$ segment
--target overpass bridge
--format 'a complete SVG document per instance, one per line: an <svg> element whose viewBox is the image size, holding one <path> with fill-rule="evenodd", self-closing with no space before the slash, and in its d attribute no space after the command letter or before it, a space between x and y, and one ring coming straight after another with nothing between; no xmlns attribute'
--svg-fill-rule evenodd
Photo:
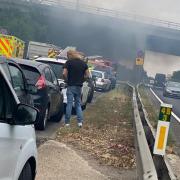
<svg viewBox="0 0 180 180"><path fill-rule="evenodd" d="M111 33L115 33L113 37L109 37L109 40L116 44L120 47L127 46L130 44L135 44L135 46L130 48L133 49L145 49L146 44L148 44L148 48L151 50L161 51L161 46L167 46L164 51L171 54L180 55L180 23L171 22L153 18L149 17L140 16L136 14L129 13L116 10L106 9L99 7L91 6L87 4L80 3L80 0L15 0L0 0L1 5L0 9L5 8L17 8L22 11L27 11L35 7L41 9L42 13L46 14L46 16L49 16L49 12L54 12L50 14L56 19L60 18L63 16L69 18L67 21L73 17L81 19L86 16L89 26L98 26L93 22L99 19L99 28L101 25L101 23L106 25ZM133 38L127 37L127 42L124 43L124 39L120 38L114 38L114 37L123 36L127 31L130 35L131 31L133 34ZM103 45L97 40L91 38L91 43L99 46ZM105 30L103 30L101 39L107 38ZM112 49L112 54L118 52L117 47L114 49L116 50ZM84 45L80 44L79 47L84 47ZM92 42L96 40L96 43ZM104 48L108 50L108 47ZM72 21L68 22L71 23Z"/></svg>
<svg viewBox="0 0 180 180"><path fill-rule="evenodd" d="M65 8L81 12L90 13L92 14L106 16L124 20L129 20L135 22L147 24L153 26L163 27L166 28L176 30L180 30L180 23L173 22L171 21L167 21L155 18L149 17L127 12L125 12L118 10L107 9L90 5L89 4L81 3L80 0L16 0L18 1L10 0L0 0L2 7L5 4L9 6L10 5L25 6L27 6L31 4L35 4L39 5L39 4L57 8L58 7Z"/></svg>

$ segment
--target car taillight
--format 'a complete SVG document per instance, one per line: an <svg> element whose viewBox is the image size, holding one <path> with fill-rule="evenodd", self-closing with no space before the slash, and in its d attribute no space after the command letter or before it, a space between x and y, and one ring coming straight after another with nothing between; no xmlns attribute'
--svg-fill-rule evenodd
<svg viewBox="0 0 180 180"><path fill-rule="evenodd" d="M105 82L104 79L101 79L101 82Z"/></svg>
<svg viewBox="0 0 180 180"><path fill-rule="evenodd" d="M41 75L36 84L37 89L42 89L46 87L46 85L45 81L46 81L44 76Z"/></svg>

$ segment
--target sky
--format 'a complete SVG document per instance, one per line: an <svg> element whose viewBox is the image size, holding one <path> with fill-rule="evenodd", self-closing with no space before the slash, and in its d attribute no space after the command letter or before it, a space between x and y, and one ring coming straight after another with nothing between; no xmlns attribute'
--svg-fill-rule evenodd
<svg viewBox="0 0 180 180"><path fill-rule="evenodd" d="M90 5L101 7L109 9L119 10L122 11L150 17L152 17L164 20L172 21L177 23L180 22L180 13L179 9L180 5L180 1L178 0L79 0L80 3L87 3Z"/></svg>
<svg viewBox="0 0 180 180"><path fill-rule="evenodd" d="M178 56L171 55L160 53L150 51L146 51L145 54L145 58L144 67L145 71L147 71L148 76L155 77L156 72L161 73L168 75L173 73L173 71L176 71L180 69L180 57Z"/></svg>

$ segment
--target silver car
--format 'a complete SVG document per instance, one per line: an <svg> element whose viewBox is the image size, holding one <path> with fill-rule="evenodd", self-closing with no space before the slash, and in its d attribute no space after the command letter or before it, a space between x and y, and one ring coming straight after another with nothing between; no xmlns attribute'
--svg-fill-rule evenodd
<svg viewBox="0 0 180 180"><path fill-rule="evenodd" d="M180 83L178 82L168 81L165 86L164 88L163 95L163 96L167 97L165 96L171 97L175 97L180 98Z"/></svg>
<svg viewBox="0 0 180 180"><path fill-rule="evenodd" d="M107 73L102 71L92 70L91 72L94 79L95 77L96 84L95 89L98 90L107 91L111 89L111 82L109 78L108 79L108 75Z"/></svg>

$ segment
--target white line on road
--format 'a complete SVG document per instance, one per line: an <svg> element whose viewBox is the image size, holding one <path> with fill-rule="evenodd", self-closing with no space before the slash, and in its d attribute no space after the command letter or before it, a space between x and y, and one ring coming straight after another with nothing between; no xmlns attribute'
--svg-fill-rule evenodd
<svg viewBox="0 0 180 180"><path fill-rule="evenodd" d="M156 98L160 103L164 103L156 94L152 89L151 87L150 90ZM172 111L172 115L180 124L180 118L173 112Z"/></svg>

